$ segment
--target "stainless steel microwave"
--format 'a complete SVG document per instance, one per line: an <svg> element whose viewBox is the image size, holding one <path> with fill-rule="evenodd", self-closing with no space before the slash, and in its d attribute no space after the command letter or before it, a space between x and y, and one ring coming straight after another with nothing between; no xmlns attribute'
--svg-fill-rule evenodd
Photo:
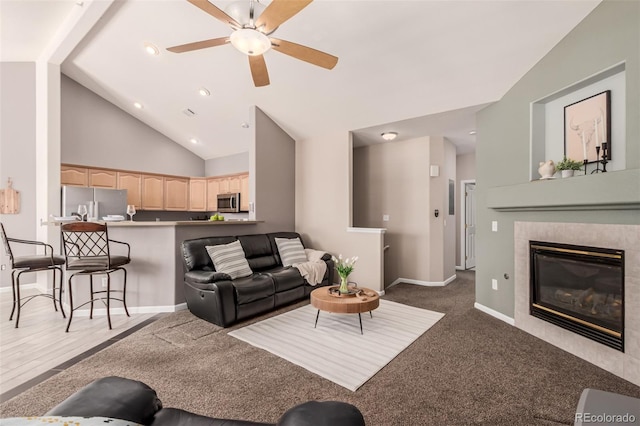
<svg viewBox="0 0 640 426"><path fill-rule="evenodd" d="M224 194L217 194L217 211L223 213L240 212L240 193L228 193Z"/></svg>

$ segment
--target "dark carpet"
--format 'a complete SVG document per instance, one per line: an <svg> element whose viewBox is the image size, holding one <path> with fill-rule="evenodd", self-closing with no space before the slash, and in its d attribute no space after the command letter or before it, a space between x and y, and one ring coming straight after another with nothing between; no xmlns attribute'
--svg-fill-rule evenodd
<svg viewBox="0 0 640 426"><path fill-rule="evenodd" d="M573 424L575 408L582 390L588 387L640 397L640 388L630 383L473 308L475 275L471 272L460 272L456 280L446 287L433 288L402 284L387 290L386 299L445 313L445 317L418 339L356 392L352 392L271 354L227 335L228 331L249 324L243 323L229 329L223 329L196 318L187 311L167 315L137 332L4 403L0 407L2 417L40 415L92 380L109 375L117 375L143 381L155 389L166 407L176 407L209 416L275 422L284 411L294 405L311 399L345 401L356 405L363 413L368 425L536 425ZM249 321L254 322L300 306L307 301ZM344 358L335 362L350 362Z"/></svg>

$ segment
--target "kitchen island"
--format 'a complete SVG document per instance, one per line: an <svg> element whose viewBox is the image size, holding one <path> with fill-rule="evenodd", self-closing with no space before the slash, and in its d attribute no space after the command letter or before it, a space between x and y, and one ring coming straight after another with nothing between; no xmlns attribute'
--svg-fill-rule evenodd
<svg viewBox="0 0 640 426"><path fill-rule="evenodd" d="M186 309L183 287L183 259L181 251L181 244L183 240L206 237L255 234L290 230L273 223L269 224L262 221L229 220L221 221L203 221L129 221L107 222L110 239L126 242L130 245L131 263L125 267L128 273L126 298L128 308L131 313L148 313L171 312ZM88 278L83 277L74 281L74 305L78 306L88 299L88 287L85 282ZM122 274L112 274L112 288L122 288ZM125 314L121 304L115 302L111 309L112 314ZM115 244L112 248L116 254L121 254L119 245ZM49 222L48 225L59 225L59 222ZM95 311L100 314L105 309Z"/></svg>

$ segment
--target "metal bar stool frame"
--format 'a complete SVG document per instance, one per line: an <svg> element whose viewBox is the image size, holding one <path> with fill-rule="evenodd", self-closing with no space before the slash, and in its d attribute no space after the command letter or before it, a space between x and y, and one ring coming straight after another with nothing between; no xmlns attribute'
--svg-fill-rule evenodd
<svg viewBox="0 0 640 426"><path fill-rule="evenodd" d="M62 302L63 284L62 265L66 262L59 256L54 255L53 247L49 244L39 241L18 239L8 237L2 223L0 223L0 230L6 253L10 259L11 263L12 271L11 275L13 300L12 309L9 320L13 320L14 312L16 316L15 328L18 328L21 308L36 297L44 297L52 299L55 312L58 311L55 294L58 289L58 301L63 318L66 318ZM27 296L22 300L20 293L20 278L23 273L38 272L41 271L53 271L53 285L51 294L43 293ZM32 256L14 256L10 243L40 246L44 247L45 254ZM56 271L60 272L60 286L56 288Z"/></svg>
<svg viewBox="0 0 640 426"><path fill-rule="evenodd" d="M62 225L61 229L63 245L67 264L67 272L77 270L68 277L68 293L70 312L66 332L69 331L74 311L90 303L90 313L89 318L93 320L94 302L100 301L106 306L106 310L109 329L112 329L110 310L112 300L122 301L126 315L130 316L126 303L126 293L127 271L122 267L130 262L130 245L125 242L109 239L106 224L87 222L76 222ZM90 300L74 307L72 286L75 276L89 275ZM122 290L111 290L111 274L118 271L123 271L124 278ZM106 275L107 281L107 286L105 290L94 291L93 275ZM127 256L112 256L110 250L110 242L126 246ZM122 298L112 297L113 292L122 293Z"/></svg>

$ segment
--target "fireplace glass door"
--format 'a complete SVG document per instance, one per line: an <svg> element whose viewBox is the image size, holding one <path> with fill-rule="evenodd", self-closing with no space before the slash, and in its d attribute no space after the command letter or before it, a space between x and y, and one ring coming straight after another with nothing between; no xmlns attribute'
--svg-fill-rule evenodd
<svg viewBox="0 0 640 426"><path fill-rule="evenodd" d="M530 241L531 269L531 281L530 313L535 316L599 342L623 351L624 301L624 252L619 250Z"/></svg>

